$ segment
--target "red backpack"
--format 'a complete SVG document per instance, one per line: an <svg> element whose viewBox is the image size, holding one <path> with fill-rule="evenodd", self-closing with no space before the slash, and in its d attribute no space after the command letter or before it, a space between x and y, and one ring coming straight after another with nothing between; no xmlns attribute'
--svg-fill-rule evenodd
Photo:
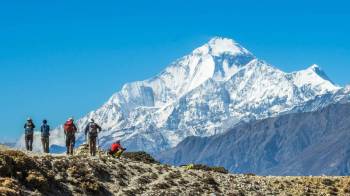
<svg viewBox="0 0 350 196"><path fill-rule="evenodd" d="M76 130L76 128L73 122L72 121L68 121L64 124L64 128L65 132L70 133L74 133Z"/></svg>

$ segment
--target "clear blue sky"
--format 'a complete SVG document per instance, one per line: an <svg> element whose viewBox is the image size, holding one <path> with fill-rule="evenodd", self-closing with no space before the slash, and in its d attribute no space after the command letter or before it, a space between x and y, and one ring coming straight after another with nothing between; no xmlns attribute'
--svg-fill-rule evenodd
<svg viewBox="0 0 350 196"><path fill-rule="evenodd" d="M297 0L291 1L236 1L232 0L198 1L181 0L171 1L135 1L131 0L123 1L112 0L98 1L46 1L13 1L0 2L0 126L0 141L16 139L22 132L23 124L27 116L32 116L38 126L44 117L48 119L52 126L56 126L70 116L80 117L103 104L113 93L119 90L124 83L148 78L158 73L173 60L186 54L196 47L201 45L214 36L220 36L233 38L260 58L286 71L292 71L305 68L314 63L319 64L335 82L341 85L350 83L350 4L345 1L332 1L326 2Z"/></svg>

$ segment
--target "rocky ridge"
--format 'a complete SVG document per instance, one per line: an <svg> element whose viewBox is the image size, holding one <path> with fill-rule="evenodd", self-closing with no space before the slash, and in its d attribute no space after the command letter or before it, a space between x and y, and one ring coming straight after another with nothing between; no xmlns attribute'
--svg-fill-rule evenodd
<svg viewBox="0 0 350 196"><path fill-rule="evenodd" d="M213 195L331 195L350 195L350 177L288 177L256 176L252 174L242 175L228 174L211 171L205 171L182 167L175 167L160 164L144 153L128 153L120 160L110 158L104 152L100 152L98 157L88 157L86 151L86 147L79 148L76 155L70 157L63 155L48 155L18 151L0 147L0 195L7 195Z"/></svg>

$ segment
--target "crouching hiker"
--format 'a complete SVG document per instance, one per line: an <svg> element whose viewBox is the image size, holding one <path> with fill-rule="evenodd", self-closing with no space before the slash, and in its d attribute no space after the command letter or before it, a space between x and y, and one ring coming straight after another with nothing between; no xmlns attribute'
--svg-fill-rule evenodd
<svg viewBox="0 0 350 196"><path fill-rule="evenodd" d="M100 126L99 125L95 123L94 119L91 119L87 126L86 125L85 132L85 137L88 133L88 137L89 141L88 140L89 147L89 151L91 156L95 156L96 154L96 140L98 137L98 132L100 132L102 130Z"/></svg>
<svg viewBox="0 0 350 196"><path fill-rule="evenodd" d="M43 149L44 154L45 153L49 153L49 141L50 131L50 127L47 123L47 120L43 120L43 123L41 127L41 137Z"/></svg>
<svg viewBox="0 0 350 196"><path fill-rule="evenodd" d="M120 140L117 141L111 145L111 149L109 150L109 154L116 158L120 158L122 154L126 149L127 148L123 148L120 143Z"/></svg>
<svg viewBox="0 0 350 196"><path fill-rule="evenodd" d="M77 131L77 129L74 123L74 122L73 118L69 118L64 125L64 131L66 138L67 155L73 155L73 151L75 143L75 134Z"/></svg>
<svg viewBox="0 0 350 196"><path fill-rule="evenodd" d="M28 118L27 121L24 126L25 132L25 142L26 150L31 151L32 151L33 140L34 136L34 132L35 126L31 118Z"/></svg>

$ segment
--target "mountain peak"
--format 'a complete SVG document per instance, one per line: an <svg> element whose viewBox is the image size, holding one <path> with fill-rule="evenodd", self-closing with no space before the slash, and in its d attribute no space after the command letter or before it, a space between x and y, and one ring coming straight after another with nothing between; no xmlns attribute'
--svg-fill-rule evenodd
<svg viewBox="0 0 350 196"><path fill-rule="evenodd" d="M314 64L310 66L307 70L317 71L321 71L322 69L318 66L320 65Z"/></svg>
<svg viewBox="0 0 350 196"><path fill-rule="evenodd" d="M323 94L331 91L335 91L339 89L340 87L333 83L332 81L326 74L318 65L314 64L312 65L306 69L297 72L293 72L294 77L294 84L299 87L308 86L312 86L321 90L321 94Z"/></svg>
<svg viewBox="0 0 350 196"><path fill-rule="evenodd" d="M238 45L240 44L235 41L235 40L228 38L216 36L212 38L211 38L208 43L210 45L214 45L218 43L219 42L225 42L231 44Z"/></svg>
<svg viewBox="0 0 350 196"><path fill-rule="evenodd" d="M197 48L194 52L203 54L204 53L208 53L214 56L220 56L224 54L228 54L233 56L246 55L252 56L252 54L238 43L232 39L220 37L212 37L214 38L210 39L208 43L201 47Z"/></svg>
<svg viewBox="0 0 350 196"><path fill-rule="evenodd" d="M333 85L334 83L332 81L327 75L320 67L319 65L315 64L311 65L308 69L307 67L306 71L309 72L313 73L317 75L323 79L328 81L332 83Z"/></svg>

